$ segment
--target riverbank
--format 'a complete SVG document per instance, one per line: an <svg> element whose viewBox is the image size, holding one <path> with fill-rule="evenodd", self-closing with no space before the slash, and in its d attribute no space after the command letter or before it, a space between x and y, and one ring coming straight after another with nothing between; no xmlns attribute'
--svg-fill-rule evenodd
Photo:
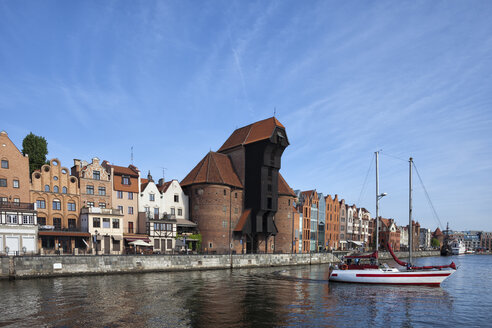
<svg viewBox="0 0 492 328"><path fill-rule="evenodd" d="M59 256L17 256L0 258L0 279L22 279L61 276L94 275L109 274L155 272L227 269L263 267L322 264L336 263L340 261L331 253L313 253L311 254L255 254L233 255L117 255Z"/></svg>
<svg viewBox="0 0 492 328"><path fill-rule="evenodd" d="M225 255L94 255L74 256L70 255L64 256L13 256L0 258L0 279L23 279L60 276L96 275L130 273L202 270L232 269L243 268L302 265L329 264L338 263L344 254L340 253L313 253L309 254L257 254ZM421 257L440 256L439 251L422 251L414 253L414 257ZM379 252L379 259L383 261L393 259L388 252ZM402 259L409 255L405 252L399 252L395 254Z"/></svg>

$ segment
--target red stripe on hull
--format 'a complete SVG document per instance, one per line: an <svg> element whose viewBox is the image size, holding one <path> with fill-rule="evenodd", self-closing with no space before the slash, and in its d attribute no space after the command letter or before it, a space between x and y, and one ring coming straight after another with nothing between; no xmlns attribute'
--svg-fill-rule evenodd
<svg viewBox="0 0 492 328"><path fill-rule="evenodd" d="M448 276L452 273L441 273L439 274L356 274L356 277L389 277L387 278L396 277L404 277L408 278L419 277L433 277L444 276Z"/></svg>
<svg viewBox="0 0 492 328"><path fill-rule="evenodd" d="M433 283L394 283L374 282L359 282L341 281L333 281L331 282L340 283L347 283L364 284L391 285L417 285L435 287L439 287L440 285L440 283L439 282Z"/></svg>

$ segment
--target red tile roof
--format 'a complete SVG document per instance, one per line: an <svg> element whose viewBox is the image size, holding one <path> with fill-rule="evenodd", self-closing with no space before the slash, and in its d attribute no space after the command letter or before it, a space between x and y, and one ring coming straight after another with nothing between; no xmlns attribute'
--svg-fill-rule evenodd
<svg viewBox="0 0 492 328"><path fill-rule="evenodd" d="M142 178L141 181L141 189L139 190L144 191L147 186L149 182L149 180L147 179Z"/></svg>
<svg viewBox="0 0 492 328"><path fill-rule="evenodd" d="M278 175L278 194L280 195L284 195L291 196L295 197L296 195L294 192L287 183L283 177L279 172Z"/></svg>
<svg viewBox="0 0 492 328"><path fill-rule="evenodd" d="M253 123L235 130L218 151L219 152L229 149L234 148L238 146L248 144L267 139L271 137L276 127L286 128L274 117L272 117L267 119Z"/></svg>
<svg viewBox="0 0 492 328"><path fill-rule="evenodd" d="M170 181L165 182L161 185L157 185L157 187L160 193L165 193L168 189L171 184L172 184L172 180Z"/></svg>
<svg viewBox="0 0 492 328"><path fill-rule="evenodd" d="M135 166L131 165L128 166L130 167L125 167L108 164L108 166L112 167L114 170L114 174L117 175L127 175L133 177L137 177L138 179L139 171Z"/></svg>
<svg viewBox="0 0 492 328"><path fill-rule="evenodd" d="M181 182L182 187L195 184L219 184L231 186L239 188L244 188L233 168L231 161L227 155L214 152L209 152Z"/></svg>
<svg viewBox="0 0 492 328"><path fill-rule="evenodd" d="M237 224L234 229L235 232L240 232L243 230L245 223L246 223L251 211L251 209L247 209L245 210L244 210Z"/></svg>

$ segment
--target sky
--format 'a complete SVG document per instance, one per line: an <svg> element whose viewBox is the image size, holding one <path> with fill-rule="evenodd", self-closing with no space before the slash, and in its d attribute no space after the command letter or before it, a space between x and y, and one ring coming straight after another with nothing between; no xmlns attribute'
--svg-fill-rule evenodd
<svg viewBox="0 0 492 328"><path fill-rule="evenodd" d="M380 150L380 191L389 194L380 203L380 215L396 219L398 225L408 224L408 158L412 157L435 210L436 216L415 173L414 177L413 216L426 228L444 228L448 221L452 230L492 230L492 1L484 1L66 1L44 1L0 0L0 126L19 148L29 131L48 140L48 158L59 158L63 166L71 168L74 158L90 161L94 156L121 166L130 165L133 146L133 162L145 177L150 169L154 178L181 179L211 150L217 150L235 129L275 115L285 127L290 144L283 154L281 173L293 189L310 190L335 195L375 214L375 187L374 152Z"/></svg>

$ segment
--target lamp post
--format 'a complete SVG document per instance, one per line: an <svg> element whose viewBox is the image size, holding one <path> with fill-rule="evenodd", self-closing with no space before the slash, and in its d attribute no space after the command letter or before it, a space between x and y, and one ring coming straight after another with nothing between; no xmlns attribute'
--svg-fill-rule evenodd
<svg viewBox="0 0 492 328"><path fill-rule="evenodd" d="M93 247L95 247L96 255L98 255L98 249L97 240L98 230L95 230L95 234L93 238L93 241L95 246Z"/></svg>

